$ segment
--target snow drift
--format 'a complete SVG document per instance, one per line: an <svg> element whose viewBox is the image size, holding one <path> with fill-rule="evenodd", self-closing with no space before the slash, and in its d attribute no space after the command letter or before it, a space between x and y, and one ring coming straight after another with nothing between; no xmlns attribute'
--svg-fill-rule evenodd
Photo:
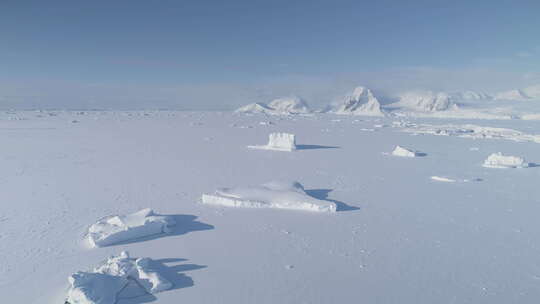
<svg viewBox="0 0 540 304"><path fill-rule="evenodd" d="M376 116L382 116L384 115L381 109L380 103L377 99L373 94L370 89L360 86L355 88L351 94L346 95L342 102L331 112L342 115L353 115Z"/></svg>
<svg viewBox="0 0 540 304"><path fill-rule="evenodd" d="M282 151L286 151L290 152L296 150L296 142L294 134L282 133L271 133L269 136L269 140L267 145L255 146L248 146L248 148L257 149L271 150Z"/></svg>
<svg viewBox="0 0 540 304"><path fill-rule="evenodd" d="M302 98L295 96L285 97L276 99L267 104L257 103L249 104L240 108L235 111L237 113L245 113L258 114L258 113L274 115L285 115L302 114L306 114L311 112L306 102Z"/></svg>
<svg viewBox="0 0 540 304"><path fill-rule="evenodd" d="M431 91L417 91L415 92L408 92L400 96L400 101L396 104L406 109L422 112L431 112L451 110L456 110L459 108L452 99L450 95L442 92L438 93L435 93Z"/></svg>
<svg viewBox="0 0 540 304"><path fill-rule="evenodd" d="M402 147L398 145L399 146L396 146L392 153L393 156L404 157L417 157L422 155L418 152Z"/></svg>
<svg viewBox="0 0 540 304"><path fill-rule="evenodd" d="M154 262L149 258L130 258L128 253L124 251L120 255L111 257L91 271L81 271L71 275L68 279L70 285L67 296L66 303L73 304L109 304L114 303L123 298L128 299L143 295L148 293L152 294L172 288L173 284L163 277L163 275L154 267L152 267Z"/></svg>
<svg viewBox="0 0 540 304"><path fill-rule="evenodd" d="M529 163L525 162L523 158L518 157L514 156L506 156L501 154L503 153L500 152L491 154L484 162L482 166L490 168L524 168L529 167Z"/></svg>
<svg viewBox="0 0 540 304"><path fill-rule="evenodd" d="M157 215L150 209L143 209L139 211L128 215L117 215L105 217L89 227L88 232L88 240L93 247L102 247L130 240L153 235L170 232L170 227L176 224L171 217Z"/></svg>
<svg viewBox="0 0 540 304"><path fill-rule="evenodd" d="M282 182L274 181L257 186L226 188L217 189L214 194L202 194L202 204L227 206L232 207L265 208L271 208L301 210L324 212L335 212L337 208L336 204L332 202L317 199L306 194L302 185L297 182Z"/></svg>

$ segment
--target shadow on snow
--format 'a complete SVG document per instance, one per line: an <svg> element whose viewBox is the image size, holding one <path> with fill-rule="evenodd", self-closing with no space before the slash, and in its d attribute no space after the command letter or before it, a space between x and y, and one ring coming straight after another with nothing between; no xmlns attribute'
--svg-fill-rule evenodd
<svg viewBox="0 0 540 304"><path fill-rule="evenodd" d="M187 261L186 259L174 258L170 258L166 259L158 259L152 261L152 268L159 272L166 279L172 283L173 287L170 289L163 291L164 293L173 290L194 286L194 281L188 276L184 272L205 268L208 266L192 264L177 264L177 263ZM136 304L152 302L157 300L156 295L147 293L142 294L122 297L120 294L116 304ZM175 265L169 265L173 263L176 263Z"/></svg>
<svg viewBox="0 0 540 304"><path fill-rule="evenodd" d="M320 200L324 200L335 203L337 208L336 211L340 212L341 211L351 211L358 210L361 208L354 206L348 205L340 201L334 200L328 198L328 194L332 191L334 190L331 189L313 189L304 191L309 195Z"/></svg>
<svg viewBox="0 0 540 304"><path fill-rule="evenodd" d="M299 150L304 150L321 149L338 149L341 148L337 146L333 146L315 145L296 145L296 149Z"/></svg>
<svg viewBox="0 0 540 304"><path fill-rule="evenodd" d="M175 221L176 225L169 228L172 230L168 233L162 233L129 240L112 244L104 247L110 247L118 245L122 245L141 242L162 238L181 235L191 232L199 231L210 230L214 229L214 226L197 221L196 222L197 216L191 215L165 215L171 217Z"/></svg>

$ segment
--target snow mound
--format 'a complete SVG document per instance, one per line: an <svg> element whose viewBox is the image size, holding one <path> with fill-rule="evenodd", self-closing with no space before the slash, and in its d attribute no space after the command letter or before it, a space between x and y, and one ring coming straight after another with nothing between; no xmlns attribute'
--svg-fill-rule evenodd
<svg viewBox="0 0 540 304"><path fill-rule="evenodd" d="M306 114L311 112L306 102L302 98L295 96L285 97L276 99L267 104L257 103L249 104L240 108L235 111L237 113L266 114L273 115L287 115L302 114Z"/></svg>
<svg viewBox="0 0 540 304"><path fill-rule="evenodd" d="M524 168L529 167L529 163L525 162L523 158L518 157L514 156L506 156L501 154L503 153L500 152L491 154L484 162L482 166L490 168Z"/></svg>
<svg viewBox="0 0 540 304"><path fill-rule="evenodd" d="M353 92L345 97L342 102L332 113L343 115L353 115L376 116L384 116L379 102L373 94L370 89L360 86L355 88Z"/></svg>
<svg viewBox="0 0 540 304"><path fill-rule="evenodd" d="M531 98L525 93L521 90L517 89L513 89L515 90L512 90L501 92L495 95L495 99L498 100L503 100L520 101L527 100Z"/></svg>
<svg viewBox="0 0 540 304"><path fill-rule="evenodd" d="M130 258L128 253L124 251L120 255L111 257L101 264L92 271L81 271L71 275L68 279L70 286L67 297L66 303L73 304L108 304L115 303L121 299L128 299L144 295L148 293L152 294L172 288L173 284L163 277L155 267L152 267L153 261L149 258Z"/></svg>
<svg viewBox="0 0 540 304"><path fill-rule="evenodd" d="M286 151L290 152L296 150L296 142L294 134L282 133L271 133L269 136L269 140L267 145L257 146L248 146L248 148L257 149L271 150L282 151Z"/></svg>
<svg viewBox="0 0 540 304"><path fill-rule="evenodd" d="M418 152L399 146L400 145L396 146L392 153L393 156L406 157L416 157L421 155Z"/></svg>
<svg viewBox="0 0 540 304"><path fill-rule="evenodd" d="M125 241L153 235L170 232L170 227L176 224L171 217L157 215L150 209L143 209L139 211L128 215L117 215L105 217L89 227L88 232L88 240L93 247L100 247L107 246Z"/></svg>
<svg viewBox="0 0 540 304"><path fill-rule="evenodd" d="M332 202L317 199L306 194L302 185L297 182L282 182L274 181L257 186L238 187L230 188L224 188L216 190L214 194L202 194L202 204L227 206L232 207L263 208L271 208L301 210L323 212L335 212L337 208L336 204Z"/></svg>
<svg viewBox="0 0 540 304"><path fill-rule="evenodd" d="M416 92L408 92L400 96L400 100L397 104L401 107L416 111L425 112L431 112L451 110L456 110L459 108L452 99L450 95L442 92L438 93L437 94L431 91L420 91Z"/></svg>
<svg viewBox="0 0 540 304"><path fill-rule="evenodd" d="M454 136L466 138L481 139L501 139L519 142L531 142L540 143L540 135L528 134L513 129L488 127L469 124L461 125L454 125L450 124L444 125L416 124L407 123L401 126L406 127L401 131L416 134L426 134L442 136Z"/></svg>

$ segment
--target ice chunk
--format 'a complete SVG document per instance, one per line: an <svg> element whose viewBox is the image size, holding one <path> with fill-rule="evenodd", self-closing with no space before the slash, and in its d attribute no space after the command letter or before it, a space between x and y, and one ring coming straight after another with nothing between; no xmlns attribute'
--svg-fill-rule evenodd
<svg viewBox="0 0 540 304"><path fill-rule="evenodd" d="M111 257L97 267L92 271L84 272L77 272L69 277L70 288L69 288L66 302L72 304L105 304L116 303L119 299L126 298L131 298L150 293L152 294L172 288L173 284L163 277L156 268L152 266L153 262L150 258L140 258L138 259L130 258L128 253L124 251L120 255Z"/></svg>
<svg viewBox="0 0 540 304"><path fill-rule="evenodd" d="M400 146L398 146L400 145L396 146L392 153L393 156L406 157L416 157L421 155L419 153L408 149Z"/></svg>
<svg viewBox="0 0 540 304"><path fill-rule="evenodd" d="M274 181L258 186L238 187L217 189L214 194L202 194L202 203L207 204L234 207L267 208L272 208L302 210L326 212L336 212L336 204L332 202L317 199L306 194L302 185L297 182L278 182Z"/></svg>
<svg viewBox="0 0 540 304"><path fill-rule="evenodd" d="M102 247L125 241L153 235L170 232L170 227L176 224L171 217L156 215L152 210L147 208L128 215L118 215L105 217L89 227L88 232L88 237L90 244L94 247Z"/></svg>
<svg viewBox="0 0 540 304"><path fill-rule="evenodd" d="M271 150L284 151L288 151L290 152L296 150L296 142L294 134L282 133L271 133L269 136L269 140L267 145L257 146L248 146L248 148L257 149Z"/></svg>
<svg viewBox="0 0 540 304"><path fill-rule="evenodd" d="M482 166L490 168L524 168L529 167L529 163L525 162L523 158L518 157L514 156L506 156L501 154L503 153L500 152L491 154L484 162Z"/></svg>

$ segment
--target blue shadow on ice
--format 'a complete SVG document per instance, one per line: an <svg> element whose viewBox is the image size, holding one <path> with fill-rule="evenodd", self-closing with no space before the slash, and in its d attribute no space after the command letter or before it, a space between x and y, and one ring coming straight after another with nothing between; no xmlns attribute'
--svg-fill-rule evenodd
<svg viewBox="0 0 540 304"><path fill-rule="evenodd" d="M174 219L176 225L171 228L171 232L167 233L158 234L145 237L128 240L121 242L115 243L106 247L142 242L156 239L161 238L181 235L197 231L210 230L214 229L214 226L197 221L196 222L197 216L191 215L166 215Z"/></svg>
<svg viewBox="0 0 540 304"><path fill-rule="evenodd" d="M333 146L315 145L296 145L296 149L299 150L304 150L321 149L338 149L341 148L337 146Z"/></svg>
<svg viewBox="0 0 540 304"><path fill-rule="evenodd" d="M335 203L337 208L336 212L337 211L350 211L359 210L360 208L355 206L351 206L344 203L340 201L334 200L328 198L328 194L332 191L334 190L331 189L313 189L309 190L305 190L306 194L307 194L311 196L320 200L324 200Z"/></svg>
<svg viewBox="0 0 540 304"><path fill-rule="evenodd" d="M192 264L176 264L182 262L187 261L186 259L176 258L168 258L166 259L158 259L152 261L152 268L164 276L164 278L171 282L173 285L172 289L164 290L163 293L173 290L194 286L194 282L191 277L187 276L184 272L205 268L208 266ZM138 304L152 302L157 300L156 296L152 294L145 294L135 297L125 298L119 297L117 304ZM173 263L177 265L169 265Z"/></svg>

